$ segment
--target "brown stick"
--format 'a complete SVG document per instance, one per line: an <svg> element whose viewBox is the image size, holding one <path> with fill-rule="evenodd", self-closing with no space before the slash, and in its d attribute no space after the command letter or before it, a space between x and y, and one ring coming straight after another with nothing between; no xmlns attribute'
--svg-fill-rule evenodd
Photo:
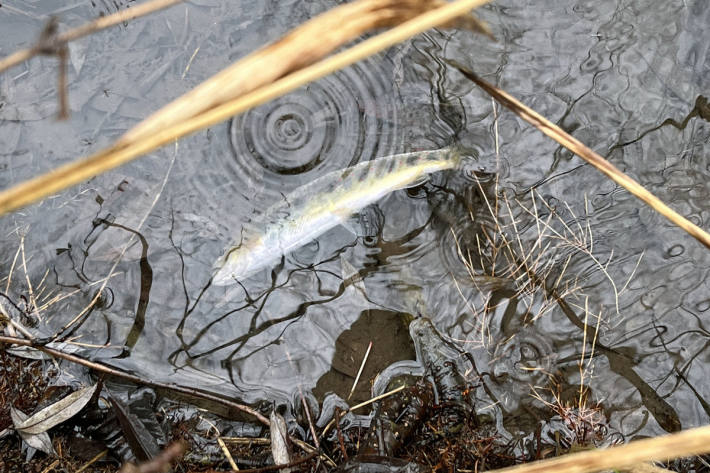
<svg viewBox="0 0 710 473"><path fill-rule="evenodd" d="M126 380L133 383L183 394L215 402L251 415L267 426L271 426L269 420L260 413L251 407L222 398L205 392L182 386L172 384L162 383L141 378L137 376L115 369L103 364L86 360L80 357L38 344L33 341L14 337L0 336L0 344L12 344L31 347L43 352L54 357L59 358L76 363L98 372Z"/></svg>
<svg viewBox="0 0 710 473"><path fill-rule="evenodd" d="M620 446L565 455L560 457L492 471L489 473L590 473L610 469L623 469L646 461L662 461L710 452L710 426L704 426L668 435L636 441Z"/></svg>
<svg viewBox="0 0 710 473"><path fill-rule="evenodd" d="M70 41L74 40L95 32L115 25L168 7L183 0L152 0L139 5L113 14L98 18L90 22L61 34L57 35L55 39L55 47L64 45ZM0 60L0 72L16 65L38 54L41 54L46 45L39 43L31 48L18 51Z"/></svg>
<svg viewBox="0 0 710 473"><path fill-rule="evenodd" d="M379 35L362 42L351 48L286 76L281 79L224 103L184 121L158 131L154 134L130 144L115 145L86 158L72 162L42 175L16 185L0 193L0 215L4 214L76 184L101 173L131 161L139 156L174 140L203 128L213 125L289 92L297 88L381 51L428 29L445 24L490 0L458 0L423 14Z"/></svg>
<svg viewBox="0 0 710 473"><path fill-rule="evenodd" d="M537 128L543 133L582 158L625 189L692 236L710 249L710 234L673 210L661 200L615 166L592 150L538 113L524 105L506 92L485 81L474 73L452 62L451 64L455 67L465 76L487 92L503 105Z"/></svg>
<svg viewBox="0 0 710 473"><path fill-rule="evenodd" d="M159 454L151 460L138 465L135 465L129 462L123 465L123 466L118 473L162 473L160 472L170 471L170 465L184 454L187 447L186 443L183 441L177 441L169 445Z"/></svg>

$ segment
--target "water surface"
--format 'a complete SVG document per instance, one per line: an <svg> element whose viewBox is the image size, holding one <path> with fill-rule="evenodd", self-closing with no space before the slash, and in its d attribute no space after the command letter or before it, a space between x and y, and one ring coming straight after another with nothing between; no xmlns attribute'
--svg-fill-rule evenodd
<svg viewBox="0 0 710 473"><path fill-rule="evenodd" d="M373 355L355 398L369 397L368 379L390 363L414 357L406 326L413 292L420 292L437 328L472 353L509 434L532 432L541 405L530 396L530 386L548 387L553 374L564 392L577 392L580 356L589 356L591 332L582 330L587 307L587 322L600 329L585 381L613 427L626 435L651 435L707 423L710 411L703 394L710 391L707 270L710 260L706 249L598 173L509 113L496 108L488 97L444 61L453 58L511 93L576 136L700 226L708 227L710 112L702 98L710 92L710 53L704 37L710 11L704 0L528 2L496 1L480 12L499 38L495 43L467 32L431 31L332 76L1 219L0 273L6 277L14 265L8 293L17 299L30 296L25 269L43 318L39 328L46 335L57 331L81 313L110 274L100 302L61 335L87 344L125 346L125 355L109 363L151 379L195 386L248 401L294 398L299 387L320 397L330 390L346 396L368 341L374 341ZM0 187L5 188L108 145L141 118L254 49L338 2L242 2L203 0L186 3L71 44L68 92L72 118L56 122L56 60L36 57L0 76ZM495 308L482 317L477 311L490 292L471 282L455 246L477 250L476 232L491 222L485 200L494 196L492 176L480 188L468 176L443 172L423 187L395 192L361 213L359 236L335 228L240 286L209 287L211 264L251 221L286 193L328 172L387 154L457 144L489 164L496 156L495 115L499 147L498 186L508 195L526 244L534 244L537 227L529 213L533 188L542 219L550 213L542 198L580 238L591 230L592 256L573 247L544 256L538 262L579 281L580 290L570 297L571 314L535 294L515 296L515 290L498 290ZM16 2L0 6L1 55L32 44L49 15L58 15L64 28L116 9L115 3ZM26 264L12 263L23 240ZM43 308L54 293L72 295Z"/></svg>

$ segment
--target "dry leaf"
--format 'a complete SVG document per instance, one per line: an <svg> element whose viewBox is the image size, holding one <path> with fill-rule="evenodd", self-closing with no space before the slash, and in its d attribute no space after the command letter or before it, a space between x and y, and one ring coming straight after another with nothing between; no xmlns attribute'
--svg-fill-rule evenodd
<svg viewBox="0 0 710 473"><path fill-rule="evenodd" d="M280 414L273 410L270 416L271 447L273 460L276 465L283 465L291 462L288 445L288 435L285 420ZM281 470L284 473L290 473L291 469L289 468L285 468Z"/></svg>
<svg viewBox="0 0 710 473"><path fill-rule="evenodd" d="M38 434L29 434L17 428L18 425L26 421L29 417L21 411L11 406L10 409L11 418L16 429L25 443L32 447L49 455L56 455L50 438L47 432L43 432Z"/></svg>
<svg viewBox="0 0 710 473"><path fill-rule="evenodd" d="M42 409L36 413L18 423L13 420L16 430L22 434L40 434L72 417L80 411L89 401L99 384L83 388L65 397L59 401Z"/></svg>
<svg viewBox="0 0 710 473"><path fill-rule="evenodd" d="M157 439L143 421L136 413L132 412L130 405L125 405L118 399L110 394L109 399L119 422L124 436L130 447L134 455L139 461L146 462L152 460L159 454L160 450Z"/></svg>

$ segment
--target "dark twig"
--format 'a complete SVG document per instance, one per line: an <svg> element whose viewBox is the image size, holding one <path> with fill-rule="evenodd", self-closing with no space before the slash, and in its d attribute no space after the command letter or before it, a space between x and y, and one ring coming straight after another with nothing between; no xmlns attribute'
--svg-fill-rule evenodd
<svg viewBox="0 0 710 473"><path fill-rule="evenodd" d="M68 53L68 48L66 42L58 41L58 18L53 16L49 19L41 33L38 41L34 48L36 54L40 54L50 56L57 56L59 63L58 86L58 91L60 106L58 117L61 121L69 117L68 108L67 79L66 80Z"/></svg>
<svg viewBox="0 0 710 473"><path fill-rule="evenodd" d="M337 436L342 455L344 460L347 461L348 457L344 442L342 431L341 427L339 422L336 422ZM340 419L342 413L340 407L336 407L335 412L335 418Z"/></svg>

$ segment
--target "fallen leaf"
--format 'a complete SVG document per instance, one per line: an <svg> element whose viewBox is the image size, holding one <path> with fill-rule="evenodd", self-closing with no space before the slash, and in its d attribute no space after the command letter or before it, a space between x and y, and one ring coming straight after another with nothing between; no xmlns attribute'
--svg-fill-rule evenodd
<svg viewBox="0 0 710 473"><path fill-rule="evenodd" d="M273 460L276 465L284 465L291 462L288 445L288 435L285 420L280 414L273 410L270 416L270 424L271 446ZM284 468L280 470L284 473L291 473L291 468Z"/></svg>
<svg viewBox="0 0 710 473"><path fill-rule="evenodd" d="M118 399L110 394L109 399L120 424L123 434L131 449L135 457L140 461L147 461L151 460L159 454L160 450L157 440L151 433L139 416L131 410L130 406L126 406Z"/></svg>
<svg viewBox="0 0 710 473"><path fill-rule="evenodd" d="M59 401L44 408L20 422L14 422L16 430L21 433L30 434L40 434L72 417L80 411L89 401L92 397L98 385L98 384L84 388L70 394Z"/></svg>
<svg viewBox="0 0 710 473"><path fill-rule="evenodd" d="M17 427L20 424L26 421L29 417L21 411L11 406L10 409L11 418L16 429L25 443L32 447L49 455L56 455L50 438L47 432L43 432L38 434L31 434L24 432Z"/></svg>

